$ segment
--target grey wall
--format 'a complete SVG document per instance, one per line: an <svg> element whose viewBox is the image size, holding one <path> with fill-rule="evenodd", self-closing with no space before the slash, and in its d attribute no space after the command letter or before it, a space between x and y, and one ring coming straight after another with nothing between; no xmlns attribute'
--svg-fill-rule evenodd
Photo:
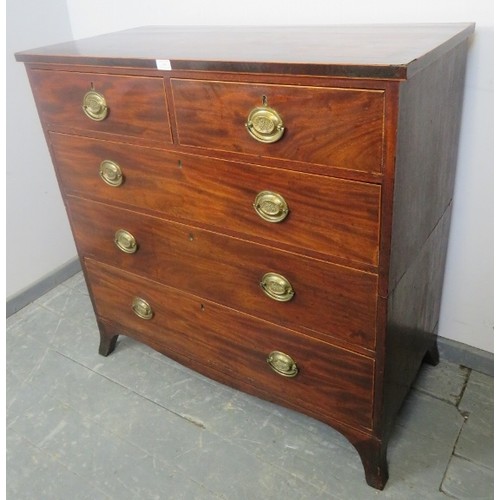
<svg viewBox="0 0 500 500"><path fill-rule="evenodd" d="M65 0L7 0L6 18L7 32L6 43L7 97L7 130L6 143L7 165L6 171L7 211L7 247L6 292L7 300L76 256L76 251L71 235L49 155L23 65L15 61L13 54L17 51L71 39L72 34Z"/></svg>

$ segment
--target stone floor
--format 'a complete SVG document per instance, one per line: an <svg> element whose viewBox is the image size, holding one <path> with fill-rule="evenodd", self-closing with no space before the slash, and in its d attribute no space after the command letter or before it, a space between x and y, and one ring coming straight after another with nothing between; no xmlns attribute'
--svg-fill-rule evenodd
<svg viewBox="0 0 500 500"><path fill-rule="evenodd" d="M7 498L11 500L186 499L250 499L284 498L288 500L335 499L493 499L493 378L444 361L436 367L424 366L397 422L388 450L390 480L382 493L365 486L360 458L343 436L318 421L219 385L183 367L128 338L122 336L114 353L105 359L97 354L98 332L81 272L7 320Z"/></svg>

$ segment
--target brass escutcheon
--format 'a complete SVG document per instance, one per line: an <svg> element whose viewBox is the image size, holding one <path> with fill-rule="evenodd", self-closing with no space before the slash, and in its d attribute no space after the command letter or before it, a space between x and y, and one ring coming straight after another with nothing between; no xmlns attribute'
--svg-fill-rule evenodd
<svg viewBox="0 0 500 500"><path fill-rule="evenodd" d="M123 182L123 177L122 172L120 166L116 163L110 160L105 160L101 162L99 169L99 174L103 181L110 186L115 187L120 186Z"/></svg>
<svg viewBox="0 0 500 500"><path fill-rule="evenodd" d="M261 279L260 285L265 294L274 300L281 302L286 302L291 300L295 293L291 284L286 278L276 273L266 273Z"/></svg>
<svg viewBox="0 0 500 500"><path fill-rule="evenodd" d="M294 360L288 355L282 352L278 351L274 351L269 354L267 358L267 362L275 372L282 376L290 378L297 376L299 371L297 366Z"/></svg>
<svg viewBox="0 0 500 500"><path fill-rule="evenodd" d="M266 105L264 105L253 109L249 114L245 125L250 135L256 140L263 143L274 143L281 139L285 130L283 121L278 112Z"/></svg>
<svg viewBox="0 0 500 500"><path fill-rule="evenodd" d="M277 223L282 221L287 217L289 209L285 199L280 194L269 191L260 191L256 197L253 206L259 216L267 222Z"/></svg>
<svg viewBox="0 0 500 500"><path fill-rule="evenodd" d="M138 248L137 242L134 236L129 232L123 229L120 229L115 232L114 241L117 247L122 251L129 254L132 254L136 252Z"/></svg>
<svg viewBox="0 0 500 500"><path fill-rule="evenodd" d="M152 309L148 302L144 299L140 297L134 297L133 301L131 306L133 311L136 315L142 319L148 320L152 319L154 314Z"/></svg>
<svg viewBox="0 0 500 500"><path fill-rule="evenodd" d="M86 116L95 121L101 121L105 119L108 114L108 109L106 101L103 95L94 90L90 90L84 95L83 99L82 108Z"/></svg>

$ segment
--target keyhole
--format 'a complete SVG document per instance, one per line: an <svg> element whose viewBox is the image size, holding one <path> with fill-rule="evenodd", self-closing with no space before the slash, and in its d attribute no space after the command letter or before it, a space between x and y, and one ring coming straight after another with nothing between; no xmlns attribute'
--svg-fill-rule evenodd
<svg viewBox="0 0 500 500"><path fill-rule="evenodd" d="M177 164L178 168L182 168L182 161L180 160L178 160L178 166Z"/></svg>
<svg viewBox="0 0 500 500"><path fill-rule="evenodd" d="M262 97L262 102L263 106L267 106L267 97L268 96L264 95Z"/></svg>

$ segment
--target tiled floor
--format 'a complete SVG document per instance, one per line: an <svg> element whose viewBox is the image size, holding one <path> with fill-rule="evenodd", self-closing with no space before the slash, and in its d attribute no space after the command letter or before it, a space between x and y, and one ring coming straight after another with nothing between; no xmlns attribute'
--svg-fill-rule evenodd
<svg viewBox="0 0 500 500"><path fill-rule="evenodd" d="M146 499L304 499L438 499L454 498L493 499L493 378L443 361L436 368L424 366L396 426L388 449L390 478L383 493L366 487L359 457L345 438L320 422L224 387L190 371L134 341L122 336L114 353L106 358L97 355L98 333L83 278L80 273L7 320L7 496L9 500Z"/></svg>

